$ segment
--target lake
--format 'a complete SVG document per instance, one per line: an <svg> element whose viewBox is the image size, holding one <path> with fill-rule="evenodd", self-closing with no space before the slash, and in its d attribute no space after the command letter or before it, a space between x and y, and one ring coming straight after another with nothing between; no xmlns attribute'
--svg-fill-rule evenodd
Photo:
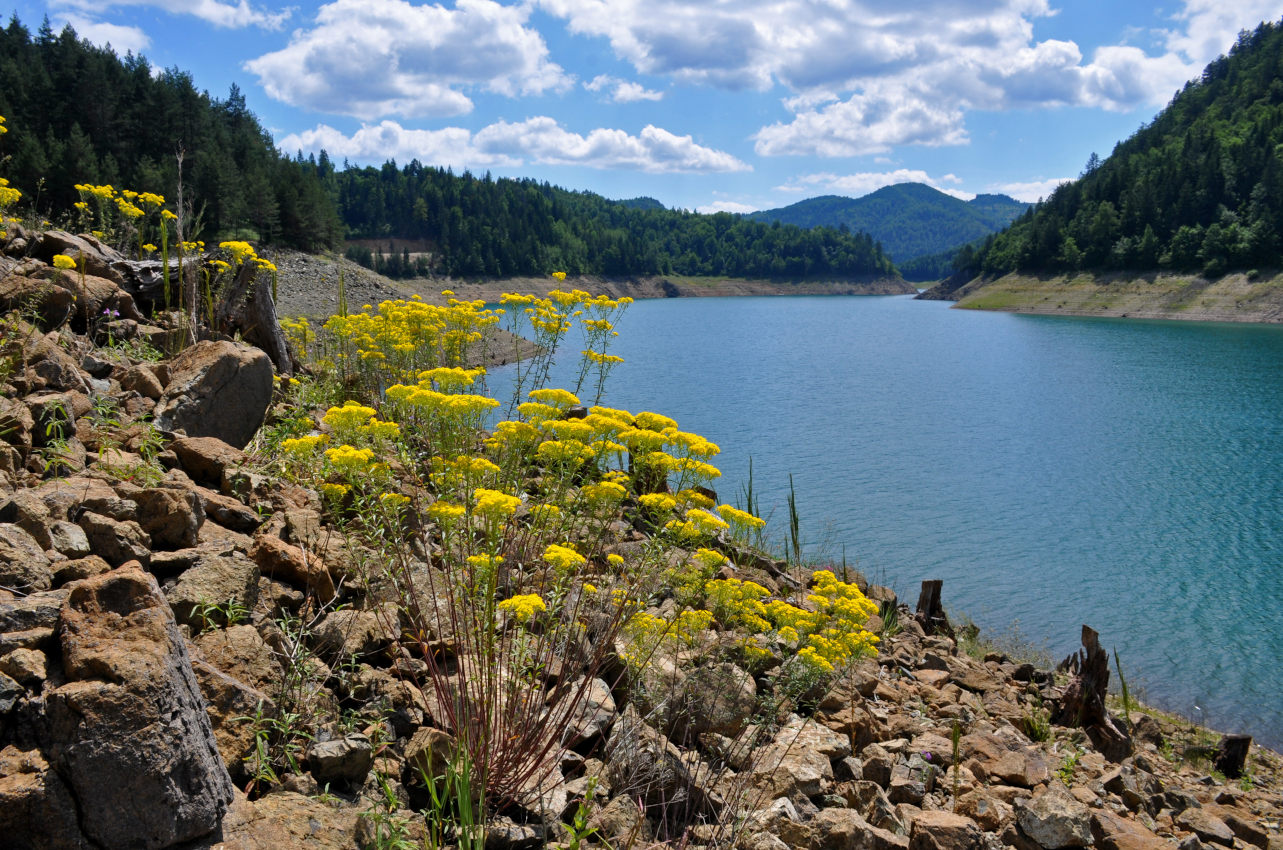
<svg viewBox="0 0 1283 850"><path fill-rule="evenodd" d="M1223 731L1243 731L1276 748L1283 743L1283 359L1283 327L1031 316L951 310L948 303L866 296L672 299L637 302L623 317L613 352L627 360L612 374L603 404L663 413L721 445L719 496L732 503L753 464L754 485L779 540L791 473L810 555L846 561L914 605L921 580L943 578L945 606L994 634L1017 630L1059 659L1077 649L1081 623L1099 630L1105 649L1117 648L1133 694ZM553 386L573 386L572 359L565 357ZM503 399L503 370L496 370L490 383Z"/></svg>

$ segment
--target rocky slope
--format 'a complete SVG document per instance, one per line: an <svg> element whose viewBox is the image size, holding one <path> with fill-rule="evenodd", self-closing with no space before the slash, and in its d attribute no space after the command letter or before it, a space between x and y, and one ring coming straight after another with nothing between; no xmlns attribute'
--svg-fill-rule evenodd
<svg viewBox="0 0 1283 850"><path fill-rule="evenodd" d="M1011 274L995 279L947 280L919 296L929 300L954 300L959 308L1052 315L1094 316L1201 321L1255 322L1274 323L1283 321L1283 274L1231 274L1214 281L1191 275L1153 274L1138 277L1127 273L1113 273L1105 275L1080 274L1039 276Z"/></svg>
<svg viewBox="0 0 1283 850"><path fill-rule="evenodd" d="M122 277L62 274L36 259L0 279L0 298L19 299L26 313L0 322L4 369L0 422L0 846L16 848L354 848L425 845L432 829L420 774L452 746L448 716L405 632L407 613L372 568L373 553L338 525L318 492L275 477L257 452L256 434L300 413L285 406L265 352L222 338L186 345L176 329L143 320ZM562 740L575 742L484 827L485 848L572 847L914 848L1283 848L1283 766L1277 754L1252 746L1243 767L1214 735L1133 708L1129 723L1097 706L1086 728L1078 728L1102 672L1085 656L1078 673L1041 670L999 654L966 655L928 602L917 615L884 588L865 586L883 608L868 627L886 636L877 653L796 701L761 702L779 683L726 662L692 666L679 656L657 657L651 669L669 688L658 702L609 665L590 682ZM784 597L812 577L761 556L721 568ZM617 521L609 526L604 551L625 555L646 541L646 528ZM122 315L77 329L65 321L89 295ZM479 832L459 828L444 840L481 843ZM141 340L176 353L157 360ZM427 562L411 574L431 576Z"/></svg>

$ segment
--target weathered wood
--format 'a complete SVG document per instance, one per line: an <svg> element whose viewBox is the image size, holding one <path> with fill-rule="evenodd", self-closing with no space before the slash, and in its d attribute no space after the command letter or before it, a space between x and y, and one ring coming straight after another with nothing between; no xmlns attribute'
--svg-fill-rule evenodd
<svg viewBox="0 0 1283 850"><path fill-rule="evenodd" d="M257 265L247 262L241 265L236 275L221 295L215 310L215 330L230 335L239 333L242 339L264 350L272 361L279 375L292 375L297 369L297 364L281 330L269 286L256 285Z"/></svg>
<svg viewBox="0 0 1283 850"><path fill-rule="evenodd" d="M1241 734L1228 734L1223 736L1214 751L1213 760L1215 768L1229 778L1236 779L1242 776L1252 741L1252 736Z"/></svg>
<svg viewBox="0 0 1283 850"><path fill-rule="evenodd" d="M915 615L916 619L927 635L946 635L952 638L956 636L950 624L946 613L941 602L942 580L925 580L922 584Z"/></svg>
<svg viewBox="0 0 1283 850"><path fill-rule="evenodd" d="M1131 753L1131 742L1127 734L1114 723L1105 706L1109 677L1109 657L1100 645L1098 632L1083 624L1081 638L1083 649L1060 664L1059 669L1071 671L1074 675L1060 696L1057 709L1052 718L1057 725L1083 728L1100 751L1111 761L1121 760Z"/></svg>

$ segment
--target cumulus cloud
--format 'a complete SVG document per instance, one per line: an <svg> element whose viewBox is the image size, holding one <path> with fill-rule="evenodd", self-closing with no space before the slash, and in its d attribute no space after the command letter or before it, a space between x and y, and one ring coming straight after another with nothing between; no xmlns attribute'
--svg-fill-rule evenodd
<svg viewBox="0 0 1283 850"><path fill-rule="evenodd" d="M493 0L457 0L453 9L434 4L415 5L405 0L335 0L321 7L311 28L295 31L287 47L246 62L245 68L256 75L271 97L299 107L371 120L390 115L410 117L461 115L474 107L466 91L475 88L511 97L566 89L574 81L550 57L542 36L527 24L529 7L501 5Z"/></svg>
<svg viewBox="0 0 1283 850"><path fill-rule="evenodd" d="M848 174L839 174L827 172L799 176L776 188L780 191L813 194L817 192L847 195L853 197L861 197L886 186L904 183L922 183L963 200L971 200L975 195L955 188L962 180L951 172L935 179L923 170L902 168L891 171L883 172L863 172Z"/></svg>
<svg viewBox="0 0 1283 850"><path fill-rule="evenodd" d="M718 201L695 208L698 213L711 214L721 212L726 212L738 214L744 214L754 212L760 208L753 205L731 201Z"/></svg>
<svg viewBox="0 0 1283 850"><path fill-rule="evenodd" d="M74 13L60 15L60 20L72 26L79 37L101 46L109 45L119 54L130 52L138 54L151 44L150 37L139 27L118 25L96 21Z"/></svg>
<svg viewBox="0 0 1283 850"><path fill-rule="evenodd" d="M292 14L293 8L285 8L279 11L268 11L252 4L247 0L238 0L234 3L223 0L187 0L177 4L170 0L52 0L51 8L69 8L101 15L115 8L145 6L159 8L173 14L188 14L221 28L240 28L252 26L273 30L280 29ZM84 35L79 25L72 23L78 33ZM112 46L120 48L113 39ZM137 29L132 27L122 27L122 29ZM97 26L112 26L104 23Z"/></svg>
<svg viewBox="0 0 1283 850"><path fill-rule="evenodd" d="M392 157L403 160L416 159L429 164L467 168L516 167L528 162L550 165L571 165L603 169L635 170L650 173L696 172L731 172L751 170L750 166L729 154L696 144L690 135L680 136L649 124L636 136L620 130L599 128L582 135L564 129L551 117L542 116L515 123L499 121L473 133L461 127L436 130L412 130L390 120L364 127L349 136L323 123L314 129L284 137L279 144L283 151L326 149L332 157L369 161Z"/></svg>
<svg viewBox="0 0 1283 850"><path fill-rule="evenodd" d="M1161 30L1158 53L1123 44L1102 46L1086 57L1076 42L1034 37L1035 20L1056 14L1045 0L926 0L908 7L902 0L866 0L844 4L827 0L742 0L736 3L689 3L683 0L533 0L545 11L565 19L571 32L607 39L617 56L641 72L717 86L766 90L780 83L790 91L783 103L792 117L763 128L754 138L760 155L853 156L881 152L902 144L951 145L967 143L966 111L1081 106L1127 111L1141 105L1162 105L1179 85L1231 44L1237 31L1283 13L1281 0L1186 0L1170 30Z"/></svg>
<svg viewBox="0 0 1283 850"><path fill-rule="evenodd" d="M1014 182L991 185L988 191L1009 195L1017 200L1029 203L1034 203L1049 196L1056 187L1065 183L1071 182L1075 178L1064 177L1062 178L1042 179L1024 182Z"/></svg>
<svg viewBox="0 0 1283 850"><path fill-rule="evenodd" d="M607 91L614 102L623 103L641 101L660 101L664 95L663 91L650 90L638 83L617 78L606 75L599 75L584 83L584 88L592 92Z"/></svg>

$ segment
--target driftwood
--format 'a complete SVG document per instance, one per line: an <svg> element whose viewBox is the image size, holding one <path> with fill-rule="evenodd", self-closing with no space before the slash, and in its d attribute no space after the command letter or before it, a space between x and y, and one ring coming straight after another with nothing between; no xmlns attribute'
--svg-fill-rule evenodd
<svg viewBox="0 0 1283 850"><path fill-rule="evenodd" d="M1132 749L1130 737L1110 718L1105 706L1109 677L1109 665L1108 656L1100 645L1098 632L1083 624L1081 638L1083 649L1062 661L1057 670L1072 673L1073 677L1060 695L1058 707L1052 718L1057 725L1083 728L1099 750L1111 761L1118 761L1130 754Z"/></svg>
<svg viewBox="0 0 1283 850"><path fill-rule="evenodd" d="M949 622L941 602L942 580L928 580L922 582L920 594L917 604L915 618L927 635L945 635L951 638L955 638L955 633Z"/></svg>
<svg viewBox="0 0 1283 850"><path fill-rule="evenodd" d="M241 264L234 279L225 288L215 308L214 319L215 330L230 335L240 334L241 338L266 352L276 368L278 375L290 375L297 371L298 365L281 330L269 286L256 285L257 265L247 262Z"/></svg>

